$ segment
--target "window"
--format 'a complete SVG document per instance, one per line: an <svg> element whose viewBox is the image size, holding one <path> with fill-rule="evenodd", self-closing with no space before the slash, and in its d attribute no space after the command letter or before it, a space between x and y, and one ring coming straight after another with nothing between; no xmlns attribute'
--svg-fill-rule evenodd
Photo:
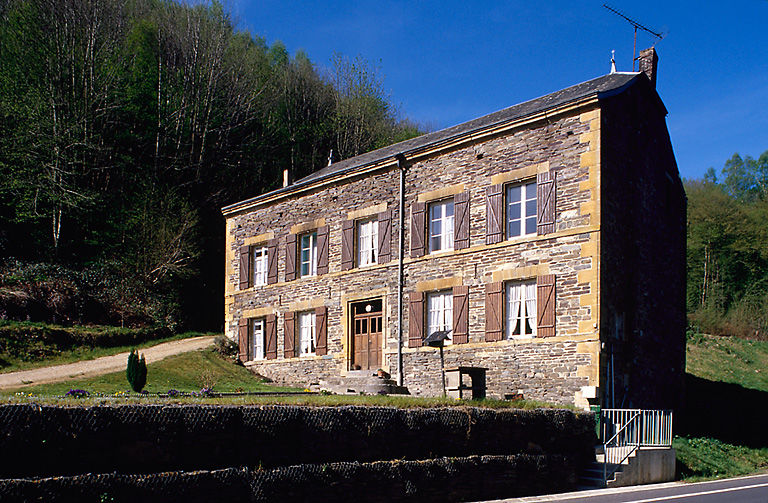
<svg viewBox="0 0 768 503"><path fill-rule="evenodd" d="M454 246L453 240L454 236L454 203L453 199L449 199L432 203L429 207L429 253L444 250L453 250Z"/></svg>
<svg viewBox="0 0 768 503"><path fill-rule="evenodd" d="M357 262L359 267L362 267L378 263L378 221L374 219L370 219L357 222Z"/></svg>
<svg viewBox="0 0 768 503"><path fill-rule="evenodd" d="M447 290L428 294L427 299L427 337L436 332L445 331L448 333L448 337L443 343L447 345L452 343L453 305L453 298L451 290Z"/></svg>
<svg viewBox="0 0 768 503"><path fill-rule="evenodd" d="M266 246L261 247L253 247L253 285L258 286L266 285L268 281L267 277L268 273L268 250Z"/></svg>
<svg viewBox="0 0 768 503"><path fill-rule="evenodd" d="M537 197L536 182L532 181L528 183L507 186L506 191L506 235L507 239L515 237L536 234L537 230Z"/></svg>
<svg viewBox="0 0 768 503"><path fill-rule="evenodd" d="M251 358L255 360L265 359L265 320L262 318L252 320L252 337Z"/></svg>
<svg viewBox="0 0 768 503"><path fill-rule="evenodd" d="M300 236L300 276L315 276L317 273L317 232L306 233Z"/></svg>
<svg viewBox="0 0 768 503"><path fill-rule="evenodd" d="M298 355L314 355L316 350L316 314L313 310L306 312L302 312L298 314L299 320L299 326Z"/></svg>
<svg viewBox="0 0 768 503"><path fill-rule="evenodd" d="M536 300L537 289L535 280L530 281L518 282L510 282L506 284L505 295L506 299L505 312L505 330L507 339L527 337L531 337L536 335L536 315L537 311Z"/></svg>

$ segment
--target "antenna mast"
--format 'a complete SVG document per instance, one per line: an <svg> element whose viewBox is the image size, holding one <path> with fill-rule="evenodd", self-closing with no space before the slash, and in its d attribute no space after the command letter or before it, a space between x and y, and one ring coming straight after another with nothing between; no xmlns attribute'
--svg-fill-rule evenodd
<svg viewBox="0 0 768 503"><path fill-rule="evenodd" d="M621 12L613 8L606 4L603 4L603 7L615 14L619 16L627 21L633 26L634 30L633 58L632 63L632 71L635 71L636 52L637 40L637 32L638 28L647 32L659 40L663 40L663 35L650 29L636 21L630 18Z"/></svg>

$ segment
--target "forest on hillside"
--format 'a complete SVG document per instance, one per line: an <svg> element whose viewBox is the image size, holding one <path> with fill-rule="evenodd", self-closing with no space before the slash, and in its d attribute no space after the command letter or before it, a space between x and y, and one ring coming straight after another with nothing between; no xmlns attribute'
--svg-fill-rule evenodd
<svg viewBox="0 0 768 503"><path fill-rule="evenodd" d="M316 65L303 51L291 56L279 41L269 45L264 39L239 29L219 2L197 4L173 0L0 0L0 286L0 316L67 323L154 324L201 329L220 329L222 316L224 223L220 207L279 187L285 167L298 179L326 165L331 154L336 161L418 135L418 127L403 118L384 89L380 70L363 59L336 55L327 66Z"/></svg>

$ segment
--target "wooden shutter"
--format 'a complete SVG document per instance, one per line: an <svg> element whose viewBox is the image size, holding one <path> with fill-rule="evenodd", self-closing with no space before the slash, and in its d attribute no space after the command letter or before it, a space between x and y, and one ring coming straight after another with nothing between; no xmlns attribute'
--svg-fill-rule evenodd
<svg viewBox="0 0 768 503"><path fill-rule="evenodd" d="M277 320L275 314L268 314L266 317L266 330L265 353L266 359L273 359L277 358Z"/></svg>
<svg viewBox="0 0 768 503"><path fill-rule="evenodd" d="M486 192L486 244L493 244L501 242L503 239L504 221L503 196L503 185L498 184L487 187Z"/></svg>
<svg viewBox="0 0 768 503"><path fill-rule="evenodd" d="M296 332L295 326L296 312L286 312L284 315L284 358L291 358L296 356L295 346Z"/></svg>
<svg viewBox="0 0 768 503"><path fill-rule="evenodd" d="M329 270L329 226L325 225L317 229L317 251L318 255L317 272L318 275L327 274Z"/></svg>
<svg viewBox="0 0 768 503"><path fill-rule="evenodd" d="M411 204L411 226L410 230L411 234L411 243L410 254L412 258L420 257L425 255L425 243L426 207L427 207L426 203L420 203L419 202Z"/></svg>
<svg viewBox="0 0 768 503"><path fill-rule="evenodd" d="M469 297L469 286L454 286L453 291L453 343L458 344L468 343L468 319Z"/></svg>
<svg viewBox="0 0 768 503"><path fill-rule="evenodd" d="M423 345L424 317L424 292L410 292L409 313L409 328L408 343L409 347L419 347Z"/></svg>
<svg viewBox="0 0 768 503"><path fill-rule="evenodd" d="M545 275L537 277L537 337L550 337L555 336L555 308L556 280L555 275Z"/></svg>
<svg viewBox="0 0 768 503"><path fill-rule="evenodd" d="M296 279L296 270L297 248L297 234L289 234L286 239L286 248L285 265L286 263L285 278L286 281L291 281Z"/></svg>
<svg viewBox="0 0 768 503"><path fill-rule="evenodd" d="M470 247L470 235L469 226L470 222L469 207L469 192L462 192L454 196L454 249L458 250Z"/></svg>
<svg viewBox="0 0 768 503"><path fill-rule="evenodd" d="M316 319L316 354L321 356L327 354L327 309L324 305L315 309Z"/></svg>
<svg viewBox="0 0 768 503"><path fill-rule="evenodd" d="M271 239L268 244L268 265L267 284L272 284L277 283L278 279L277 253L278 245L278 239Z"/></svg>
<svg viewBox="0 0 768 503"><path fill-rule="evenodd" d="M556 193L555 175L549 171L544 173L539 173L537 177L537 234L542 235L555 232L555 215Z"/></svg>
<svg viewBox="0 0 768 503"><path fill-rule="evenodd" d="M391 228L392 214L391 209L378 214L378 263L382 264L391 261L391 245L392 233Z"/></svg>
<svg viewBox="0 0 768 503"><path fill-rule="evenodd" d="M489 342L502 340L503 328L503 282L494 282L486 285L486 297L485 301L486 323L486 329L485 340Z"/></svg>
<svg viewBox="0 0 768 503"><path fill-rule="evenodd" d="M239 289L242 290L246 289L252 284L251 261L250 259L251 255L249 246L241 246L239 253L239 270L240 274L239 283Z"/></svg>
<svg viewBox="0 0 768 503"><path fill-rule="evenodd" d="M341 266L342 270L351 270L354 266L354 226L355 224L353 220L344 220L342 223L342 251Z"/></svg>
<svg viewBox="0 0 768 503"><path fill-rule="evenodd" d="M249 345L249 319L245 318L241 318L238 323L238 345L239 351L238 358L243 362L248 361L249 359L248 351Z"/></svg>

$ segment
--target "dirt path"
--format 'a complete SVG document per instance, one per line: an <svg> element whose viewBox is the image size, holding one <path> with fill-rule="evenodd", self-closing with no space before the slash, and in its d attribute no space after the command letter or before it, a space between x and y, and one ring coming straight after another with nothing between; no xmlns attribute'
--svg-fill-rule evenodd
<svg viewBox="0 0 768 503"><path fill-rule="evenodd" d="M64 381L77 378L88 377L125 370L127 360L129 352L79 362L10 373L0 374L0 390L23 387L46 383ZM205 348L213 343L214 336L204 336L167 342L139 351L145 356L147 363L159 361L169 356Z"/></svg>

